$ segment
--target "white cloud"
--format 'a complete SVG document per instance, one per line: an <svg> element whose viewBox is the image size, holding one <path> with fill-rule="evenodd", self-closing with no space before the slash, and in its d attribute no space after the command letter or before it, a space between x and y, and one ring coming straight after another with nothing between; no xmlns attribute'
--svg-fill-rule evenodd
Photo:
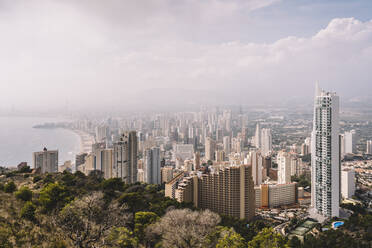
<svg viewBox="0 0 372 248"><path fill-rule="evenodd" d="M294 96L307 96L312 94L313 83L317 80L326 87L345 95L365 94L372 90L369 73L372 62L372 21L364 22L351 18L332 19L327 26L311 37L287 37L272 43L253 43L238 41L222 42L218 39L204 40L190 38L197 32L212 33L216 25L236 17L244 9L249 12L272 4L278 1L257 1L188 0L176 1L167 0L135 1L110 1L111 5L101 5L102 1L90 0L88 6L86 1L51 1L46 5L31 4L27 1L22 5L14 6L10 4L6 11L0 12L0 31L3 35L0 41L0 81L1 103L29 104L35 102L40 105L65 103L66 98L77 104L91 106L100 104L125 105L128 94L154 88L176 88L219 91L224 97L221 102L251 102L289 99ZM244 23L238 28L244 33ZM135 99L145 100L136 94Z"/></svg>

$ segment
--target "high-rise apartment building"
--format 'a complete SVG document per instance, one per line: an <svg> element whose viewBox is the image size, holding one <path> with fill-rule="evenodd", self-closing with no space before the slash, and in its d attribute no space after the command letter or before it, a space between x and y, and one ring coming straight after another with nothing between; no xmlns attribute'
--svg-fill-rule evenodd
<svg viewBox="0 0 372 248"><path fill-rule="evenodd" d="M263 174L262 175L263 167L263 157L260 152L256 151L250 151L250 152L245 162L246 164L250 164L252 167L252 175L254 183L255 186L259 186L262 182Z"/></svg>
<svg viewBox="0 0 372 248"><path fill-rule="evenodd" d="M51 173L58 172L58 150L54 150L48 151L47 148L44 148L43 151L33 153L33 165L34 169L39 169L40 167L40 172L43 173Z"/></svg>
<svg viewBox="0 0 372 248"><path fill-rule="evenodd" d="M223 138L223 147L226 155L228 156L230 154L231 150L231 141L230 136L226 136L224 137Z"/></svg>
<svg viewBox="0 0 372 248"><path fill-rule="evenodd" d="M250 165L242 165L240 166L236 166L226 167L214 173L208 174L203 174L202 176L186 177L178 184L178 187L175 191L174 198L181 202L193 202L194 206L203 209L208 209L215 212L237 218L251 220L255 214L255 197L254 184L252 178Z"/></svg>
<svg viewBox="0 0 372 248"><path fill-rule="evenodd" d="M167 167L162 167L161 170L161 181L162 183L166 183L173 179L173 176L174 170L172 166L165 166Z"/></svg>
<svg viewBox="0 0 372 248"><path fill-rule="evenodd" d="M326 218L330 218L335 216L339 216L340 194L340 160L339 115L339 97L334 93L327 92L320 90L317 85L314 107L314 115L312 137L312 156L311 175L312 179L311 190L312 197L311 201L314 213Z"/></svg>
<svg viewBox="0 0 372 248"><path fill-rule="evenodd" d="M266 156L270 154L272 150L272 140L271 129L263 128L261 131L261 138L260 147L262 155Z"/></svg>
<svg viewBox="0 0 372 248"><path fill-rule="evenodd" d="M214 140L212 138L208 137L206 138L205 147L205 157L208 161L209 160L213 161L214 159L215 152L216 148L216 144Z"/></svg>
<svg viewBox="0 0 372 248"><path fill-rule="evenodd" d="M341 170L341 193L342 197L347 198L351 198L355 193L355 173L354 169L350 168L345 168Z"/></svg>
<svg viewBox="0 0 372 248"><path fill-rule="evenodd" d="M290 156L287 152L283 151L280 151L277 156L278 172L278 184L283 184L290 183L291 181L291 160Z"/></svg>
<svg viewBox="0 0 372 248"><path fill-rule="evenodd" d="M137 138L136 131L129 132L123 133L118 142L114 144L114 149L113 154L114 152L113 167L113 177L122 178L125 183L133 183L137 182Z"/></svg>
<svg viewBox="0 0 372 248"><path fill-rule="evenodd" d="M372 140L368 140L366 143L366 154L372 154Z"/></svg>
<svg viewBox="0 0 372 248"><path fill-rule="evenodd" d="M145 159L144 157L145 165L145 182L149 184L161 184L160 161L160 149L155 147L154 148L146 150L145 153Z"/></svg>
<svg viewBox="0 0 372 248"><path fill-rule="evenodd" d="M96 149L93 154L94 155L93 166L94 170L98 170L103 172L104 174L104 178L108 179L113 177L113 149Z"/></svg>
<svg viewBox="0 0 372 248"><path fill-rule="evenodd" d="M261 146L261 130L260 125L261 124L257 123L256 128L254 139L254 144L256 148L260 148Z"/></svg>
<svg viewBox="0 0 372 248"><path fill-rule="evenodd" d="M352 131L346 132L344 134L344 150L345 154L355 154L357 151L357 145L356 147L357 141L357 134L355 130L350 130Z"/></svg>

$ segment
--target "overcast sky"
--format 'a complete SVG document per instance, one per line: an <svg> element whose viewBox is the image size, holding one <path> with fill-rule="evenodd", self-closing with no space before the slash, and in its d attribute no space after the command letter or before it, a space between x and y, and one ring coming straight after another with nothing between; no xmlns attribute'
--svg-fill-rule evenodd
<svg viewBox="0 0 372 248"><path fill-rule="evenodd" d="M63 106L67 103L71 106L129 106L134 103L167 102L176 99L186 101L214 97L215 102L240 104L260 102L283 101L294 98L308 99L313 95L315 81L328 90L336 91L343 97L372 96L372 1L366 0L145 0L0 0L0 109L14 105L19 109L43 106Z"/></svg>

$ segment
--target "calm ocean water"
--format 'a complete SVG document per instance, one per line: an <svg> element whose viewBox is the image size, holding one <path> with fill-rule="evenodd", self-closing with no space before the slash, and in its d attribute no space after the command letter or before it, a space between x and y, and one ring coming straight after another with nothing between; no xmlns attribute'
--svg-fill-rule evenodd
<svg viewBox="0 0 372 248"><path fill-rule="evenodd" d="M75 155L80 151L80 137L72 131L61 129L37 129L31 128L37 124L41 124L48 122L58 121L58 119L30 117L4 117L0 116L0 166L13 166L17 165L21 162L27 162L32 166L32 153L36 151L41 151L45 146L50 150L59 149L59 164L61 165L65 161L70 160L74 160Z"/></svg>

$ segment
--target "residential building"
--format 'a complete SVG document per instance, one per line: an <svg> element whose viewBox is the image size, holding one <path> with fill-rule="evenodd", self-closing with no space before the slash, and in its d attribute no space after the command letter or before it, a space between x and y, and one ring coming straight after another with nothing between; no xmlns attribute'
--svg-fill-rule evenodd
<svg viewBox="0 0 372 248"><path fill-rule="evenodd" d="M340 149L339 126L339 97L334 93L327 92L320 90L317 85L314 106L314 116L312 136L312 169L311 173L312 181L311 185L312 189L311 192L312 211L323 218L331 218L339 215L340 195Z"/></svg>

